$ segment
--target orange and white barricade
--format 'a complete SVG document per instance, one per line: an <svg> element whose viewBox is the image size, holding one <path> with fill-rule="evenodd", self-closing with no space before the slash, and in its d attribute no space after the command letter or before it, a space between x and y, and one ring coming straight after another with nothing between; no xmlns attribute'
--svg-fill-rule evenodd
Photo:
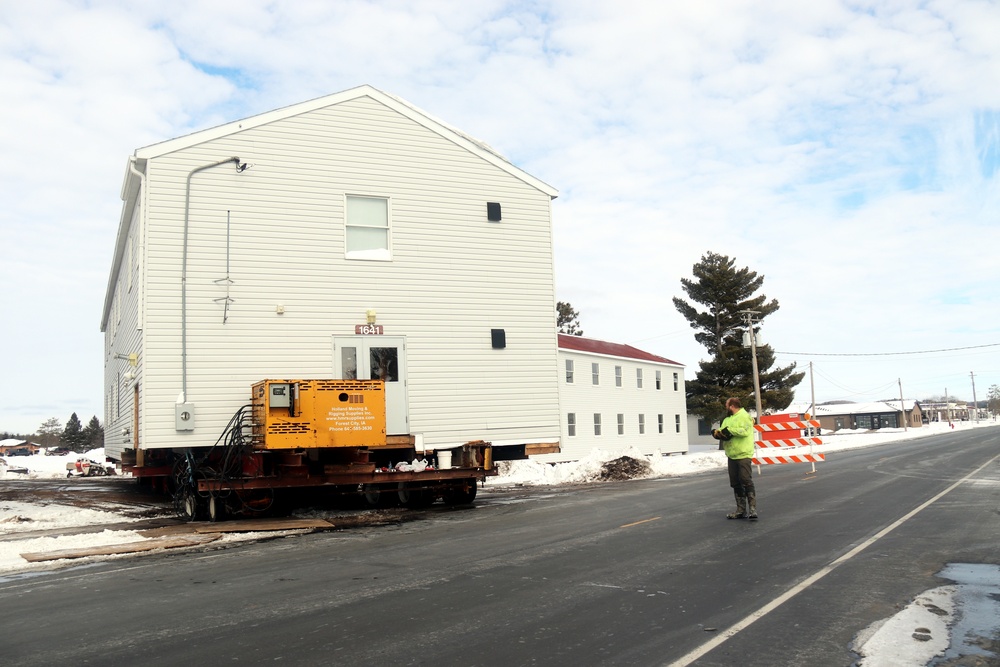
<svg viewBox="0 0 1000 667"><path fill-rule="evenodd" d="M760 437L755 442L757 453L752 463L757 466L766 465L796 463L812 463L812 471L815 472L815 461L825 461L825 454L814 452L813 446L822 444L822 440L815 436L804 436L803 432L807 430L812 433L819 429L820 425L817 420L810 420L807 414L803 420L796 412L776 415L765 415L760 418L761 423L754 426Z"/></svg>

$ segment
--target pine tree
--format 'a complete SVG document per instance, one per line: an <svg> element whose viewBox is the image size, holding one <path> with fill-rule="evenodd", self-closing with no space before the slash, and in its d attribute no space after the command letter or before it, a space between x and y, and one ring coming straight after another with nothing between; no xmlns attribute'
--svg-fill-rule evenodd
<svg viewBox="0 0 1000 667"><path fill-rule="evenodd" d="M91 418L88 424L83 430L83 433L88 449L96 449L104 446L104 429L96 415Z"/></svg>
<svg viewBox="0 0 1000 667"><path fill-rule="evenodd" d="M697 377L686 383L687 405L689 413L699 416L711 423L720 421L725 415L725 400L730 397L738 397L745 406L754 405L754 390L752 352L741 344L746 322L740 311L755 310L757 324L780 307L777 300L768 301L765 295L754 295L762 286L764 277L745 267L737 270L734 258L709 252L692 268L695 280L681 279L682 289L694 302L703 306L703 310L680 298L673 298L674 305L697 332L694 338L712 354L712 359L700 362ZM772 369L775 361L773 350L767 345L757 345L757 354L762 410L779 410L788 406L793 399L795 386L801 382L805 374L794 372L796 365Z"/></svg>
<svg viewBox="0 0 1000 667"><path fill-rule="evenodd" d="M560 333L578 336L583 336L583 331L579 326L579 313L567 302L560 302L557 302L557 328Z"/></svg>
<svg viewBox="0 0 1000 667"><path fill-rule="evenodd" d="M62 426L60 422L57 418L53 417L44 421L38 430L36 434L40 444L45 447L53 447L59 444L62 431Z"/></svg>
<svg viewBox="0 0 1000 667"><path fill-rule="evenodd" d="M86 445L86 436L84 435L81 423L75 411L71 416L62 432L61 439L61 444L74 452L81 453L85 451Z"/></svg>

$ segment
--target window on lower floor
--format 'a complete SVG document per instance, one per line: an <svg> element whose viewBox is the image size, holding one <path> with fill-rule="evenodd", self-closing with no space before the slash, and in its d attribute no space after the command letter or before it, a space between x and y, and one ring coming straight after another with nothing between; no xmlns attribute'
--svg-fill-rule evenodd
<svg viewBox="0 0 1000 667"><path fill-rule="evenodd" d="M617 413L617 419L618 435L624 435L625 427L625 418L623 413Z"/></svg>
<svg viewBox="0 0 1000 667"><path fill-rule="evenodd" d="M567 435L570 437L576 437L576 417L575 413L567 413Z"/></svg>
<svg viewBox="0 0 1000 667"><path fill-rule="evenodd" d="M601 413L594 413L594 436L601 436Z"/></svg>
<svg viewBox="0 0 1000 667"><path fill-rule="evenodd" d="M664 432L664 414L657 414L658 428L658 433L663 434Z"/></svg>
<svg viewBox="0 0 1000 667"><path fill-rule="evenodd" d="M681 430L681 417L678 413L675 416L675 432L680 434Z"/></svg>
<svg viewBox="0 0 1000 667"><path fill-rule="evenodd" d="M645 414L638 414L638 431L640 435L645 433Z"/></svg>

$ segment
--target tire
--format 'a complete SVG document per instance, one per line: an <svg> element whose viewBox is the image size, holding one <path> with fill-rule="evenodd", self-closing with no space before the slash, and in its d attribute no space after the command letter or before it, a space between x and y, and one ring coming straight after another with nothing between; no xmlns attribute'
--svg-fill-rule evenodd
<svg viewBox="0 0 1000 667"><path fill-rule="evenodd" d="M425 508L431 505L437 497L435 493L432 489L414 488L408 483L400 481L397 493L400 504L413 509Z"/></svg>
<svg viewBox="0 0 1000 667"><path fill-rule="evenodd" d="M215 495L209 496L208 505L208 517L210 522L217 522L225 520L227 513L225 501L221 498Z"/></svg>
<svg viewBox="0 0 1000 667"><path fill-rule="evenodd" d="M477 494L477 483L475 479L463 480L461 485L453 487L447 490L444 495L444 500L447 505L464 505L473 503Z"/></svg>

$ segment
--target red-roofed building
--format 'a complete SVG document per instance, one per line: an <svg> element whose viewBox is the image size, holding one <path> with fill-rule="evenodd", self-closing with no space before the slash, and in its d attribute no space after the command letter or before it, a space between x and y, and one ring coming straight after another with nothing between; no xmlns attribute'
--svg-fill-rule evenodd
<svg viewBox="0 0 1000 667"><path fill-rule="evenodd" d="M543 461L574 460L587 456L593 448L617 450L632 446L647 455L658 451L664 454L688 452L688 436L684 382L684 365L628 345L563 334L558 334L560 378L561 453L536 457Z"/></svg>

